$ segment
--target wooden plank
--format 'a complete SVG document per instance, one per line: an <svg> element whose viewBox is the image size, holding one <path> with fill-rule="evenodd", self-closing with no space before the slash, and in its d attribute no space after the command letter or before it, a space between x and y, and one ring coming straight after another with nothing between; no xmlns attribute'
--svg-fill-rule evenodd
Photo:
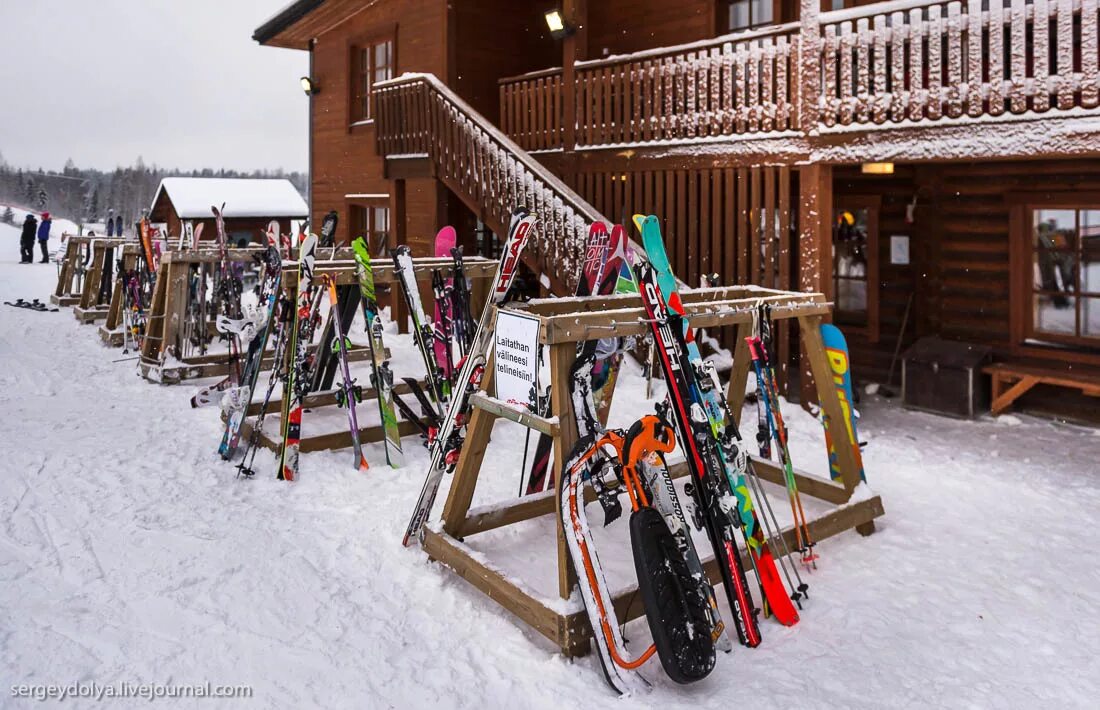
<svg viewBox="0 0 1100 710"><path fill-rule="evenodd" d="M1049 56L1050 52L1049 37L1049 12L1051 7L1046 0L1034 0L1033 8L1032 39L1033 43L1032 64L1032 72L1034 87L1032 94L1032 110L1038 112L1046 112L1049 108L1050 95L1049 76Z"/></svg>
<svg viewBox="0 0 1100 710"><path fill-rule="evenodd" d="M576 582L575 574L571 563L561 515L561 487L567 458L572 452L578 440L576 416L573 410L570 373L576 357L576 346L572 343L560 343L550 346L549 361L551 376L551 410L560 422L558 436L553 443L554 504L556 513L555 529L557 553L558 591L561 599L569 599Z"/></svg>
<svg viewBox="0 0 1100 710"><path fill-rule="evenodd" d="M443 529L452 535L457 535L462 528L474 494L496 417L493 413L481 408L474 408L466 428L466 437L455 469L454 476L443 511ZM487 359L480 389L483 392L492 390L495 370L494 358L490 355Z"/></svg>
<svg viewBox="0 0 1100 710"><path fill-rule="evenodd" d="M470 549L444 532L438 532L427 526L424 530L422 546L430 558L446 565L469 583L567 652L567 639L561 617L543 603L512 583L506 576L477 560L471 553Z"/></svg>
<svg viewBox="0 0 1100 710"><path fill-rule="evenodd" d="M996 416L1002 413L1012 405L1016 399L1023 395L1033 387L1040 382L1040 378L1032 375L1027 375L996 397L991 404L991 414Z"/></svg>
<svg viewBox="0 0 1100 710"><path fill-rule="evenodd" d="M470 396L469 402L472 407L483 410L497 417L507 419L551 437L557 436L559 429L558 423L553 420L537 416L528 411L522 411L496 399L490 397L483 392L477 392Z"/></svg>
<svg viewBox="0 0 1100 710"><path fill-rule="evenodd" d="M1005 63L1003 33L1004 26L1003 19L1003 2L990 2L989 6L988 87L988 102L987 111L989 115L998 116L1004 113L1005 107L1004 87L1005 81ZM948 4L949 22L949 29L952 18L952 13L956 15L955 21L957 22L958 2L953 2Z"/></svg>
<svg viewBox="0 0 1100 710"><path fill-rule="evenodd" d="M745 338L752 336L752 322L739 324L735 329L735 338L732 369L729 378L726 397L735 424L740 425L746 385L751 367L751 355Z"/></svg>

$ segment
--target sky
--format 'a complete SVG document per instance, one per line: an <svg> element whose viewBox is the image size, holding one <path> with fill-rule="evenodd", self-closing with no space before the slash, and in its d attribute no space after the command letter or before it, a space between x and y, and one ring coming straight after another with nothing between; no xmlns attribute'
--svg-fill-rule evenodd
<svg viewBox="0 0 1100 710"><path fill-rule="evenodd" d="M0 154L11 166L60 170L69 157L80 167L107 169L132 164L140 155L146 164L185 169L201 168L306 170L308 159L308 99L301 90L298 78L308 73L308 52L260 46L250 38L256 28L290 2L281 0L0 0Z"/></svg>

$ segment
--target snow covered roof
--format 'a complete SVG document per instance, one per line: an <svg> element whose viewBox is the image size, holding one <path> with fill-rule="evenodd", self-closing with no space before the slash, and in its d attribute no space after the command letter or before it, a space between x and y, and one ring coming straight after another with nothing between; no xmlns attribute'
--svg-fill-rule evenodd
<svg viewBox="0 0 1100 710"><path fill-rule="evenodd" d="M163 179L153 199L151 209L155 207L162 193L166 193L180 219L199 219L212 217L211 207L225 205L223 216L227 218L270 217L305 218L308 214L308 206L291 182L285 179L207 178L172 177Z"/></svg>

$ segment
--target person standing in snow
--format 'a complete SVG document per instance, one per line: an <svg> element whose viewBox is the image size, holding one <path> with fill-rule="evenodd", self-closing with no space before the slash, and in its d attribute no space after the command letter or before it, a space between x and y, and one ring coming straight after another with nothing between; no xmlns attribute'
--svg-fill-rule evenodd
<svg viewBox="0 0 1100 710"><path fill-rule="evenodd" d="M49 263L48 252L48 242L50 235L50 230L52 223L49 212L42 212L42 220L38 227L37 236L41 250L42 258L40 263Z"/></svg>
<svg viewBox="0 0 1100 710"><path fill-rule="evenodd" d="M33 247L35 239L37 224L37 220L32 214L28 213L22 227L20 246L21 259L21 263L33 263Z"/></svg>

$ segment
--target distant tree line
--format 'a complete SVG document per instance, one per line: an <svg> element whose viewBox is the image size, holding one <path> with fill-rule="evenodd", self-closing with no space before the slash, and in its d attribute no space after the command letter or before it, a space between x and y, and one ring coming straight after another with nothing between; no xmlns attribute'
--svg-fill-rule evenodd
<svg viewBox="0 0 1100 710"><path fill-rule="evenodd" d="M0 204L11 205L34 211L47 211L79 223L103 222L111 210L128 225L138 220L149 207L162 177L254 178L288 178L305 198L308 190L308 174L296 171L288 172L281 169L245 171L207 168L189 171L146 166L140 156L131 167L116 167L113 171L79 168L69 158L62 171L26 170L9 166L0 154ZM7 214L0 214L3 221Z"/></svg>

